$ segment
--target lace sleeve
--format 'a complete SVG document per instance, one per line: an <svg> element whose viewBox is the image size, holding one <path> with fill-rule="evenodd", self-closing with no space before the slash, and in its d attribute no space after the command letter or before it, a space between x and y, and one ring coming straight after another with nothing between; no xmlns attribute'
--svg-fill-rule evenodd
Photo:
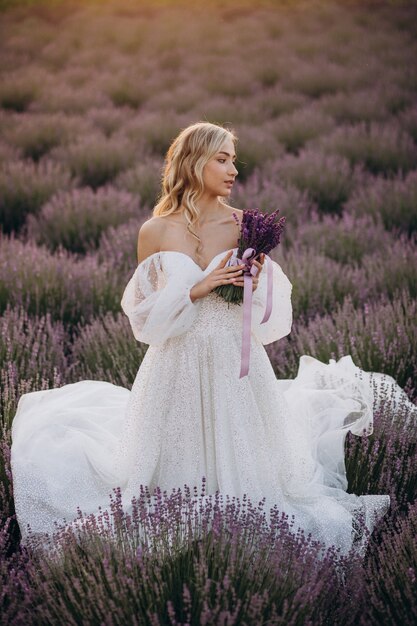
<svg viewBox="0 0 417 626"><path fill-rule="evenodd" d="M124 291L121 302L121 307L129 319L134 336L137 340L150 345L160 345L170 338L181 334L187 331L197 316L201 300L191 301L189 293L194 283L189 276L172 276L167 280L161 268L160 257L158 253L148 257L138 265Z"/></svg>
<svg viewBox="0 0 417 626"><path fill-rule="evenodd" d="M280 266L280 265L268 257L265 257L264 266L259 276L258 288L253 292L252 309L252 330L264 345L274 342L290 333L292 324L292 308L291 299L292 285ZM269 320L262 324L260 323L264 315L266 306L267 284L267 266L268 263L272 263L273 296L272 311Z"/></svg>

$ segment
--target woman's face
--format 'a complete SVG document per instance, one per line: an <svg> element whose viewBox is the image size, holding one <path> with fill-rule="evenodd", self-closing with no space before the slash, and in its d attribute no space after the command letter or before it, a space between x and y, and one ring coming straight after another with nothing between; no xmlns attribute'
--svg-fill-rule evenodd
<svg viewBox="0 0 417 626"><path fill-rule="evenodd" d="M205 193L214 196L228 196L231 194L232 184L238 172L234 164L236 157L233 141L228 138L222 145L217 153L208 161L204 167L203 172L204 189Z"/></svg>

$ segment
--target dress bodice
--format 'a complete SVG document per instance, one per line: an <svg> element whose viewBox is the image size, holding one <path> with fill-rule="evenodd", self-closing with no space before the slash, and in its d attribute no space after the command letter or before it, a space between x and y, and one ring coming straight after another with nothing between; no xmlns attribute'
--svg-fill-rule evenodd
<svg viewBox="0 0 417 626"><path fill-rule="evenodd" d="M187 332L198 335L210 335L214 333L225 332L236 332L237 329L241 333L243 317L243 304L229 304L220 296L216 292L212 292L203 298L199 309L198 316Z"/></svg>
<svg viewBox="0 0 417 626"><path fill-rule="evenodd" d="M179 272L203 277L215 268L216 265L226 253L233 249L221 251L212 258L207 267L203 270L193 258L189 255L180 251L165 250L155 253L147 258L150 258L155 255L159 258L159 262L161 270L166 276L167 278L176 274ZM236 246L233 251L232 259L236 254L238 250ZM230 259L226 265L226 266L230 265ZM142 262L145 263L147 259Z"/></svg>
<svg viewBox="0 0 417 626"><path fill-rule="evenodd" d="M236 331L241 329L243 308L241 304L229 304L220 296L214 290L201 299L198 309L198 314L191 325L187 332L193 335L209 335L220 332ZM219 261L227 252L227 250L216 254L204 270L188 255L180 252L170 251L161 251L160 256L160 265L162 274L161 281L175 280L177 274L183 277L187 275L194 278L196 284L214 269ZM234 248L235 254L239 248Z"/></svg>
<svg viewBox="0 0 417 626"><path fill-rule="evenodd" d="M190 297L190 290L214 269L219 260L228 252L225 250L216 255L204 270L188 255L179 251L162 251L154 253L139 263L125 289L121 303L122 308L128 317L135 337L139 341L152 345L160 345L170 338L191 330L196 333L205 333L241 327L243 315L243 305L229 304L213 291L203 298L192 301ZM263 270L259 274L258 288L252 293L252 330L263 344L268 344L288 334L292 326L291 284L278 263L266 256ZM261 323L265 310L267 291L267 271L268 263L272 264L272 279L273 295L271 316L266 323ZM236 247L228 265L237 253Z"/></svg>

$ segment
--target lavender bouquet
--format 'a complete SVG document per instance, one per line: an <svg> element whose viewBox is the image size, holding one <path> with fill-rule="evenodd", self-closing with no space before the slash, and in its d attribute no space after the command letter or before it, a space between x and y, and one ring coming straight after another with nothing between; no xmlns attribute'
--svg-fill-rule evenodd
<svg viewBox="0 0 417 626"><path fill-rule="evenodd" d="M258 260L262 253L267 254L279 244L281 235L283 231L286 218L282 217L275 221L278 216L279 209L269 214L265 214L257 209L252 210L244 210L243 215L238 245L237 257L233 257L229 260L228 265L236 265L243 262L247 265L243 270L243 274L250 274L251 265L253 260ZM243 288L238 285L229 284L216 287L214 291L229 303L241 304L243 301ZM248 248L252 248L254 251L247 260L242 260L243 254ZM239 219L233 211L233 216L239 226Z"/></svg>

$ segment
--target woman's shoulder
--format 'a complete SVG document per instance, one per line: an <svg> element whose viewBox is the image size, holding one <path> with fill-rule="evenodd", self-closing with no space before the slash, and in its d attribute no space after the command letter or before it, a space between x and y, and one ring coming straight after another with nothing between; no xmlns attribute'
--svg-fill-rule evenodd
<svg viewBox="0 0 417 626"><path fill-rule="evenodd" d="M159 235L163 233L166 223L163 219L157 216L153 216L148 219L142 223L139 229L139 238L153 239L158 238Z"/></svg>
<svg viewBox="0 0 417 626"><path fill-rule="evenodd" d="M141 224L138 236L137 253L138 263L140 263L148 257L160 251L162 239L165 227L165 223L159 216L153 216Z"/></svg>

